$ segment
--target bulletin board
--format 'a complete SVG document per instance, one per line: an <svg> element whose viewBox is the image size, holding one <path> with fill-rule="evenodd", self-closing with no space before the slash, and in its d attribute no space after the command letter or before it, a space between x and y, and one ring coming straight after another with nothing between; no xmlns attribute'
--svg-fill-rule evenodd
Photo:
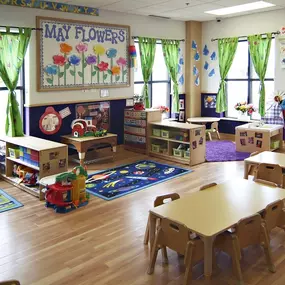
<svg viewBox="0 0 285 285"><path fill-rule="evenodd" d="M90 103L78 104L75 106L76 116L77 119L83 119L92 122L92 125L96 126L98 130L102 129L109 130L110 124L110 102L99 102L97 103Z"/></svg>
<svg viewBox="0 0 285 285"><path fill-rule="evenodd" d="M42 17L37 17L37 27L43 30L37 32L37 66L38 70L37 85L37 91L69 90L98 88L121 87L125 87L130 86L130 72L128 56L128 49L130 41L130 27L89 22Z"/></svg>

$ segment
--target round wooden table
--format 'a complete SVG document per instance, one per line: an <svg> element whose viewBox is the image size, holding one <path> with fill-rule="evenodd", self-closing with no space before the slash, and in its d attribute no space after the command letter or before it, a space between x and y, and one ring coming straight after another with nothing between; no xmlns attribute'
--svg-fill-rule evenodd
<svg viewBox="0 0 285 285"><path fill-rule="evenodd" d="M208 123L219 122L220 120L220 118L216 117L194 117L192 118L188 118L187 121L189 123L201 123L205 124Z"/></svg>
<svg viewBox="0 0 285 285"><path fill-rule="evenodd" d="M206 125L208 123L212 124L210 129L206 129L206 136L210 137L209 138L209 140L212 140L212 136L211 133L216 133L217 136L220 141L220 135L218 129L218 123L220 120L220 118L216 117L192 117L194 118L189 118L187 119L187 123L200 124Z"/></svg>

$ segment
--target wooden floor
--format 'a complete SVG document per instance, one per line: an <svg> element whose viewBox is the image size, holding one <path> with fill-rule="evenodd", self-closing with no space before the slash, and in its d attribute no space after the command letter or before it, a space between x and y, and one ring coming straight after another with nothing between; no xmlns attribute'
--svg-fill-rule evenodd
<svg viewBox="0 0 285 285"><path fill-rule="evenodd" d="M146 274L149 257L148 247L143 245L143 239L148 213L156 196L174 191L179 193L182 197L198 190L201 185L214 181L220 183L235 177L243 177L243 162L225 162L223 163L205 163L192 168L194 172L109 202L92 196L89 205L66 214L56 214L53 210L45 208L44 203L30 195L0 180L0 187L24 204L24 207L6 212L0 214L0 280L14 278L20 280L23 285L158 285L177 285L182 283L184 274L183 259L169 251L169 265L163 264L160 253L154 275L150 276ZM268 273L266 265L261 248L251 248L244 251L242 265L245 284L256 285L285 285L285 233L280 230L275 230L272 236L272 246L273 256L277 269L276 274ZM225 255L219 253L218 258L221 270L215 273L211 284L215 285L236 284L231 271L231 260ZM88 171L97 170L137 161L147 157L135 153L119 150L114 161L89 166ZM194 269L195 284L206 284L201 276L203 267L200 263Z"/></svg>

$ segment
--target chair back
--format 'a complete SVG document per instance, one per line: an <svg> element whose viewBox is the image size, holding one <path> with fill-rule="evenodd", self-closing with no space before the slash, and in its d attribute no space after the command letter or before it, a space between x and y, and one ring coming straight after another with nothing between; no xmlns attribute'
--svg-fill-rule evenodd
<svg viewBox="0 0 285 285"><path fill-rule="evenodd" d="M261 239L261 225L262 219L260 215L259 214L255 214L253 215L248 217L240 220L237 225L236 230L236 234L238 238L239 242L240 248L244 248L249 246L252 245L259 244Z"/></svg>
<svg viewBox="0 0 285 285"><path fill-rule="evenodd" d="M20 282L16 280L10 280L6 281L2 281L2 283L0 280L0 285L20 285Z"/></svg>
<svg viewBox="0 0 285 285"><path fill-rule="evenodd" d="M266 224L266 227L269 232L274 228L280 225L280 220L283 213L283 208L284 206L282 201L280 200L277 201L270 204L266 207L264 215L264 219Z"/></svg>
<svg viewBox="0 0 285 285"><path fill-rule="evenodd" d="M256 152L251 153L250 156L251 157L252 157L260 153L259 151L254 151Z"/></svg>
<svg viewBox="0 0 285 285"><path fill-rule="evenodd" d="M263 184L267 186L274 187L278 187L278 185L276 183L268 181L261 179L255 179L254 181L257 183Z"/></svg>
<svg viewBox="0 0 285 285"><path fill-rule="evenodd" d="M160 225L160 230L162 231L161 238L159 241L160 244L169 248L183 255L185 254L187 243L188 243L190 239L189 235L189 231L186 226L180 223L170 220L166 218L163 218Z"/></svg>
<svg viewBox="0 0 285 285"><path fill-rule="evenodd" d="M218 122L213 122L211 125L211 131L216 131L214 130L218 131Z"/></svg>
<svg viewBox="0 0 285 285"><path fill-rule="evenodd" d="M211 183L200 187L200 191L207 189L211 187L217 186L217 183Z"/></svg>
<svg viewBox="0 0 285 285"><path fill-rule="evenodd" d="M255 179L260 179L268 181L275 183L279 186L281 186L283 183L283 176L282 169L280 165L274 164L260 163L262 164L259 164Z"/></svg>
<svg viewBox="0 0 285 285"><path fill-rule="evenodd" d="M155 207L168 203L168 202L180 199L180 195L177 193L170 193L172 194L168 194L156 197L155 201L154 202L154 207Z"/></svg>

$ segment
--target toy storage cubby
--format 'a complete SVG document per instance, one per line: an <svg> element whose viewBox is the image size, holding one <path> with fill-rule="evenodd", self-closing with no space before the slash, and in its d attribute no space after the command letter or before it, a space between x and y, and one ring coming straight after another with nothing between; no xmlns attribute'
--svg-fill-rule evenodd
<svg viewBox="0 0 285 285"><path fill-rule="evenodd" d="M43 196L38 186L36 185L27 186L27 183L23 184L23 178L28 179L32 176L36 176L38 181L42 178L48 176L64 172L66 172L68 167L68 152L67 145L29 136L22 137L1 137L0 140L3 145L5 145L5 171L1 171L0 174L4 180L25 191L43 200Z"/></svg>
<svg viewBox="0 0 285 285"><path fill-rule="evenodd" d="M283 125L265 124L260 126L256 123L250 123L239 126L235 128L235 134L236 150L240 152L252 152L259 151L257 152L266 151L273 151L283 147Z"/></svg>
<svg viewBox="0 0 285 285"><path fill-rule="evenodd" d="M149 146L148 151L149 155L161 158L179 163L190 165L194 165L205 162L205 154L206 150L205 145L205 126L201 125L174 122L166 120L159 122L150 122L148 125L148 134L151 134L148 136ZM167 146L167 150L161 152L161 145ZM156 147L152 146L159 146L159 151L156 151Z"/></svg>

